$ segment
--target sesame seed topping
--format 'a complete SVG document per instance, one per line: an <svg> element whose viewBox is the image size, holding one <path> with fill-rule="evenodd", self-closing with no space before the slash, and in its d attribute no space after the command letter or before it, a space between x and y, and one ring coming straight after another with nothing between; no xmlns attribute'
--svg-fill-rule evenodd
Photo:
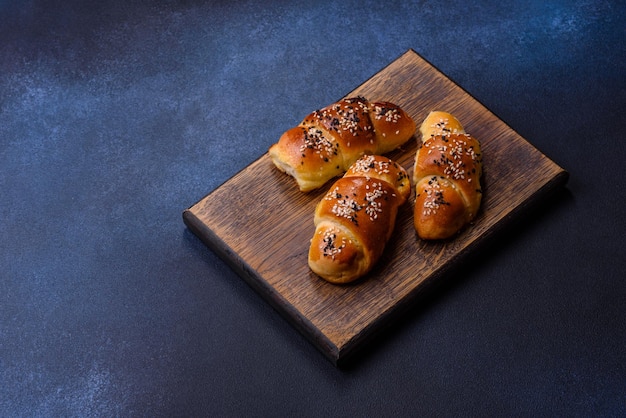
<svg viewBox="0 0 626 418"><path fill-rule="evenodd" d="M382 212L381 203L377 200L383 197L386 192L382 189L382 183L375 183L373 185L375 189L371 191L366 193L365 200L368 204L365 209L366 213L370 218L373 222L378 217L378 213Z"/></svg>
<svg viewBox="0 0 626 418"><path fill-rule="evenodd" d="M361 173L368 173L372 169L377 173L382 174L389 173L390 162L382 160L376 161L376 158L372 155L366 155L355 162L353 167L353 171Z"/></svg>
<svg viewBox="0 0 626 418"><path fill-rule="evenodd" d="M459 134L460 132L457 128L451 129L448 127L449 123L449 119L447 118L440 118L439 121L431 125L430 128L434 128L434 132L433 135Z"/></svg>
<svg viewBox="0 0 626 418"><path fill-rule="evenodd" d="M346 131L356 137L361 132L371 130L371 126L361 126L361 120L369 110L366 102L364 98L358 97L359 98L346 99L315 112L317 118L328 121L331 130L338 131Z"/></svg>
<svg viewBox="0 0 626 418"><path fill-rule="evenodd" d="M345 197L336 201L331 210L332 213L339 217L342 217L348 219L354 223L358 225L357 218L357 212L361 210L362 208L354 199L349 197ZM335 194L339 195L338 193Z"/></svg>
<svg viewBox="0 0 626 418"><path fill-rule="evenodd" d="M311 149L320 156L321 159L327 158L328 155L336 154L333 143L325 136L324 136L322 131L314 127L310 127L304 131L304 139L303 143L300 147L300 152L303 153L307 149Z"/></svg>
<svg viewBox="0 0 626 418"><path fill-rule="evenodd" d="M323 249L323 256L330 257L334 260L336 255L342 252L343 248L345 248L347 243L351 243L351 240L348 240L343 236L338 244L337 241L337 233L338 231L334 228L330 228L323 231L318 232L323 235L323 241L325 245Z"/></svg>
<svg viewBox="0 0 626 418"><path fill-rule="evenodd" d="M473 163L479 161L479 155L474 152L473 145L469 144L466 138L470 138L468 134L458 135L454 135L449 133L430 137L423 142L422 146L428 149L428 155L434 151L439 153L439 158L433 161L436 165L444 167L442 172L446 175L456 180L463 180L470 177L466 169L466 165L463 160L464 156L469 156ZM440 144L436 143L438 139L447 144ZM475 173L475 167L470 167L471 172Z"/></svg>
<svg viewBox="0 0 626 418"><path fill-rule="evenodd" d="M395 123L401 118L401 115L397 108L393 107L387 107L379 105L374 105L375 120L385 119L385 121Z"/></svg>
<svg viewBox="0 0 626 418"><path fill-rule="evenodd" d="M358 225L358 221L357 217L359 212L363 210L372 222L378 218L378 214L382 212L382 200L386 200L388 193L383 186L383 182L370 181L366 176L368 182L365 186L366 193L361 204L353 197L341 194L338 186L327 193L324 199L330 201L335 201L331 209L331 211L335 216L345 218Z"/></svg>
<svg viewBox="0 0 626 418"><path fill-rule="evenodd" d="M423 204L423 215L428 216L436 213L439 208L443 205L451 205L444 198L443 192L436 176L433 176L428 182L429 188L425 189L426 197Z"/></svg>

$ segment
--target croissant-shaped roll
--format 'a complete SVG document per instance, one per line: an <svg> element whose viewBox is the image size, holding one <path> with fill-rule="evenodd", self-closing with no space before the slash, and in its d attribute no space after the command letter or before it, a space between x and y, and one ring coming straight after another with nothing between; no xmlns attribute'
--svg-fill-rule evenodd
<svg viewBox="0 0 626 418"><path fill-rule="evenodd" d="M357 159L366 154L384 154L397 148L406 142L414 135L416 128L415 122L400 107L388 102L371 102L361 97L345 99L309 114L298 126L287 130L269 150L269 155L278 169L294 177L301 191L306 192L320 187L333 178L342 175Z"/></svg>
<svg viewBox="0 0 626 418"><path fill-rule="evenodd" d="M310 247L308 260L310 268L318 275L332 283L346 283L354 281L369 272L379 259L393 231L399 207L409 198L411 187L407 172L395 162L383 156L366 155L355 162L344 175L333 184L328 192L316 207L314 221L316 228Z"/></svg>
<svg viewBox="0 0 626 418"><path fill-rule="evenodd" d="M444 239L452 236L459 231L475 217L480 206L482 195L480 180L482 173L482 159L479 141L465 132L463 127L455 117L448 113L437 111L430 113L421 126L422 141L417 150L414 169L414 181L416 193L414 212L414 225L419 237L426 239Z"/></svg>

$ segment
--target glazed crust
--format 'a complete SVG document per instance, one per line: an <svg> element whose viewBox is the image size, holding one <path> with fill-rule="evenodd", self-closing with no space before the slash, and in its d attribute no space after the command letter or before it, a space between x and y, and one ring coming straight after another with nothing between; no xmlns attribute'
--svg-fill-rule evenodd
<svg viewBox="0 0 626 418"><path fill-rule="evenodd" d="M361 97L356 97L342 100L310 114L297 126L286 131L277 142L270 147L269 154L276 167L294 178L302 192L310 191L320 187L333 178L341 175L360 157L367 154L382 154L392 151L406 142L414 135L416 128L415 122L400 107L388 102L371 102Z"/></svg>
<svg viewBox="0 0 626 418"><path fill-rule="evenodd" d="M399 207L409 198L411 188L409 179L405 169L387 157L368 155L361 158L350 167L343 177L335 181L328 192L317 205L314 218L316 229L312 239L309 254L309 267L319 276L332 283L349 283L367 274L379 259L393 231Z"/></svg>
<svg viewBox="0 0 626 418"><path fill-rule="evenodd" d="M474 219L480 207L482 196L482 191L480 182L482 174L482 155L479 141L465 132L462 126L454 116L444 112L432 112L425 120L420 129L422 133L422 141L417 150L413 178L416 190L414 213L414 226L419 236L424 239L445 239L451 237Z"/></svg>

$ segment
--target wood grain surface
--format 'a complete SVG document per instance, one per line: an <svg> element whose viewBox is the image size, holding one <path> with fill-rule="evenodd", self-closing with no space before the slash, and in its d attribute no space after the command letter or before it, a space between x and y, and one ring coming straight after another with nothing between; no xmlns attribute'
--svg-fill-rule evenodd
<svg viewBox="0 0 626 418"><path fill-rule="evenodd" d="M423 242L414 233L412 215L413 195L400 210L394 233L380 262L368 276L354 284L340 286L325 282L310 271L307 262L308 246L314 231L313 218L315 206L328 187L307 194L300 192L292 178L278 171L265 154L183 213L186 225L323 352L335 364L339 364L353 354L406 307L425 285L442 277L454 265L521 211L567 181L567 172L546 157L475 99L413 51L409 50L345 97L360 95L374 101L385 100L398 104L414 118L418 126L430 110L445 110L455 115L470 133L481 141L484 165L482 208L473 224L453 239L443 242ZM406 146L387 155L411 172L420 132ZM329 104L320 102L319 108Z"/></svg>

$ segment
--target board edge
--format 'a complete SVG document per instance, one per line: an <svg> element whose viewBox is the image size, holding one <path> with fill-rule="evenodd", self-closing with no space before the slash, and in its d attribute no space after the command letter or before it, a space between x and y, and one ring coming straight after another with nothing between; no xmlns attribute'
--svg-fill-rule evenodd
<svg viewBox="0 0 626 418"><path fill-rule="evenodd" d="M332 363L337 367L341 354L341 349L317 328L295 308L268 284L243 260L234 251L197 217L193 210L197 204L183 211L182 215L184 223L191 232L195 235L239 276L277 312L303 336L316 347ZM204 200L203 198L198 204Z"/></svg>
<svg viewBox="0 0 626 418"><path fill-rule="evenodd" d="M441 278L447 276L449 272L459 268L470 254L494 239L494 235L503 235L505 231L521 219L520 215L533 207L541 205L544 198L554 193L558 189L565 187L569 178L569 172L555 164L560 169L544 185L536 190L532 197L516 207L499 222L480 236L461 251L453 261L447 263L439 268L424 281L373 321L358 334L348 341L340 348L336 365L341 368L350 364L368 342L374 342L394 320L399 318L412 308L414 303L427 295L436 287L442 285Z"/></svg>

